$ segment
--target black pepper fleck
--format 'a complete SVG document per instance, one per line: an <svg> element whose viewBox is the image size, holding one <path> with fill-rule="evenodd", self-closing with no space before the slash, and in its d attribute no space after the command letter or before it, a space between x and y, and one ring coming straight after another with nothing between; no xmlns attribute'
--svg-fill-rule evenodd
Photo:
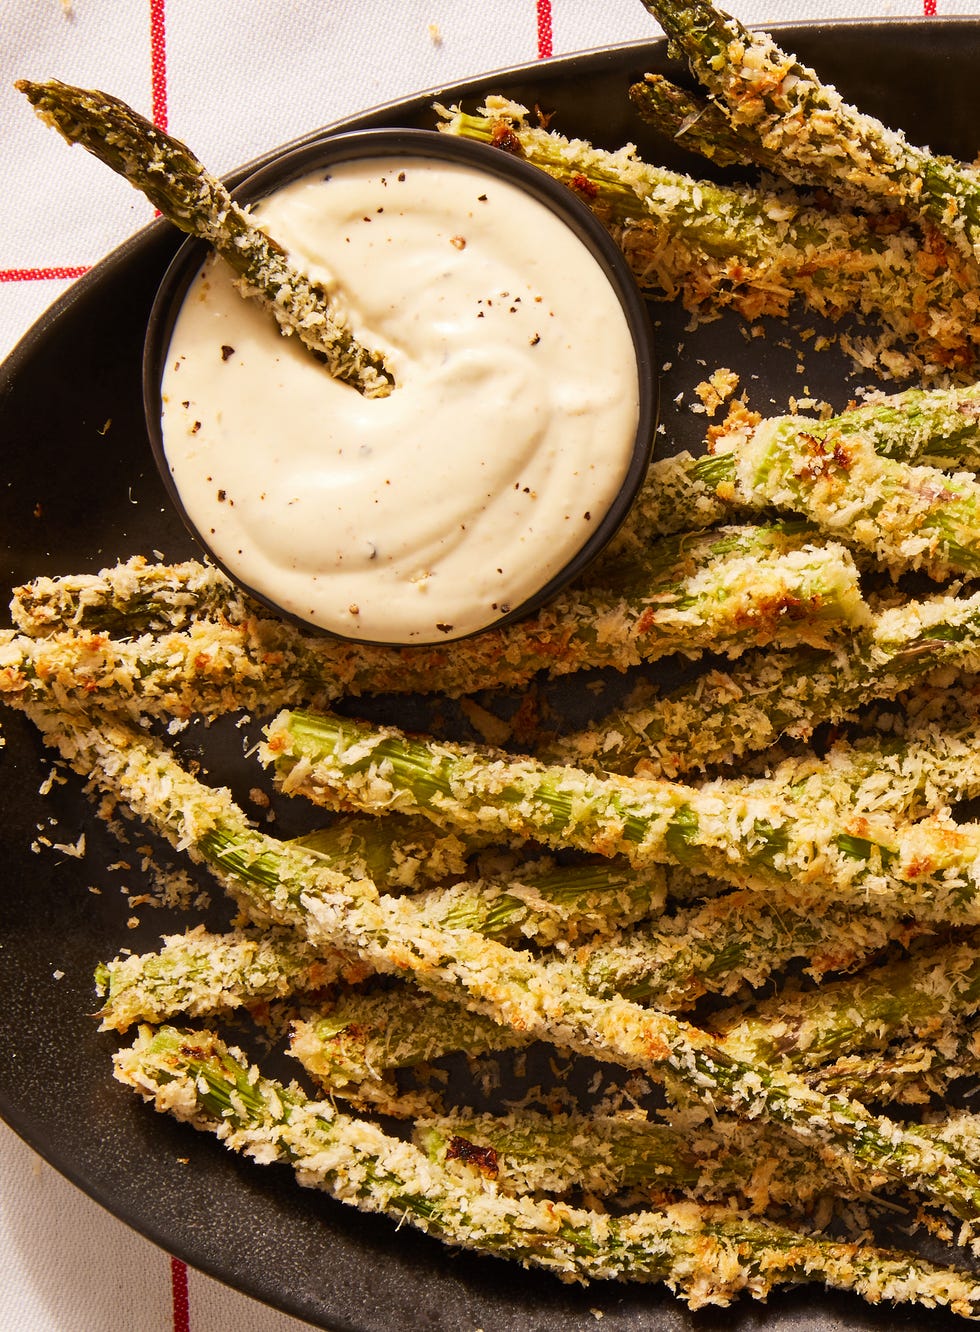
<svg viewBox="0 0 980 1332"><path fill-rule="evenodd" d="M231 346L227 344L223 344L221 347L221 356L223 361L227 361L234 353L235 349Z"/></svg>

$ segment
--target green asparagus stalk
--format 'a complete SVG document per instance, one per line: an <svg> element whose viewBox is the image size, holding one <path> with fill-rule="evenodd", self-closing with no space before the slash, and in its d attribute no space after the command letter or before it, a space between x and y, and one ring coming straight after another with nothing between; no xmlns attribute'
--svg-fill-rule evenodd
<svg viewBox="0 0 980 1332"><path fill-rule="evenodd" d="M327 1092L361 1105L375 1104L381 1113L392 1113L392 1102L397 1103L390 1074L395 1070L417 1066L453 1053L478 1055L525 1046L529 1039L512 1027L503 1026L488 1017L403 986L391 991L364 994L353 992L341 998L326 1012L314 1018L298 1020L293 1025L289 1051Z"/></svg>
<svg viewBox="0 0 980 1332"><path fill-rule="evenodd" d="M279 1160L292 1164L302 1185L321 1188L363 1210L388 1213L450 1243L494 1253L568 1277L668 1281L693 1306L727 1303L741 1289L762 1298L777 1282L821 1281L860 1292L873 1300L917 1300L971 1312L980 1292L968 1274L938 1269L911 1255L808 1236L722 1208L691 1206L616 1218L558 1202L506 1197L479 1171L467 1166L441 1168L410 1144L391 1138L374 1125L342 1115L328 1102L309 1102L296 1090L268 1080L212 1035L168 1029L143 1034L133 1047L116 1055L116 1077L148 1101L202 1130L217 1133L225 1145L264 1162Z"/></svg>
<svg viewBox="0 0 980 1332"><path fill-rule="evenodd" d="M440 1164L478 1153L493 1164L500 1187L560 1194L579 1189L601 1199L628 1190L669 1189L704 1203L734 1199L757 1215L774 1206L800 1211L840 1196L842 1184L833 1172L820 1170L811 1153L760 1124L723 1121L691 1127L665 1123L642 1114L542 1114L522 1109L519 1115L444 1115L420 1117L413 1137L430 1158ZM862 1195L859 1180L847 1192Z"/></svg>
<svg viewBox="0 0 980 1332"><path fill-rule="evenodd" d="M714 439L714 452L733 456L736 489L755 504L803 514L829 535L872 555L879 566L895 575L919 568L938 581L959 574L975 576L980 569L980 483L968 473L948 474L937 469L882 457L860 432L845 436L835 431L812 432L807 419L777 418L754 425L742 422Z"/></svg>
<svg viewBox="0 0 980 1332"><path fill-rule="evenodd" d="M412 890L467 873L469 859L487 845L487 839L478 835L464 837L452 830L445 831L434 827L430 821L393 816L384 820L354 816L338 819L294 839L292 844L320 855L337 871L351 878L365 878L383 885L386 891Z"/></svg>
<svg viewBox="0 0 980 1332"><path fill-rule="evenodd" d="M683 88L660 74L647 73L643 80L630 86L629 96L640 117L680 146L697 153L723 167L743 166L748 162L779 174L779 155L768 152L753 134L743 132L729 119L721 105L707 97Z"/></svg>
<svg viewBox="0 0 980 1332"><path fill-rule="evenodd" d="M731 761L774 744L782 735L809 736L819 723L854 718L862 707L876 699L894 699L920 682L949 677L948 672L976 673L980 668L980 596L964 598L937 597L886 610L866 629L857 629L837 651L829 652L802 650L754 655L725 672L716 670L657 699L643 698L612 713L603 720L601 741L594 729L563 737L543 748L542 753L554 762L601 763L605 769L628 772L642 762L644 771L672 774Z"/></svg>
<svg viewBox="0 0 980 1332"><path fill-rule="evenodd" d="M171 564L149 562L144 556L137 556L95 574L41 577L14 589L10 607L13 625L23 633L37 638L67 630L114 634L121 637L186 629L193 621L203 618L222 618L238 624L263 612L221 570L210 564L192 560Z"/></svg>
<svg viewBox="0 0 980 1332"><path fill-rule="evenodd" d="M850 808L857 813L885 813L905 819L919 819L980 794L980 745L976 742L980 720L980 700L975 686L962 682L948 689L920 687L899 697L897 704L865 709L856 733L837 737L820 755L806 748L781 757L771 749L758 757L767 767L762 777L748 772L744 776L758 794L764 790L763 777L774 797L816 807ZM625 737L613 727L617 742L614 753L602 751L604 732L597 731L592 751L593 765L616 770ZM641 758L637 775L652 775L655 764ZM589 766L585 736L576 737L584 766ZM675 874L669 887L673 896L682 894ZM740 778L728 776L725 788L732 790Z"/></svg>
<svg viewBox="0 0 980 1332"><path fill-rule="evenodd" d="M104 999L98 1014L102 1030L124 1031L136 1022L160 1022L181 1014L197 1017L227 1013L280 999L298 992L317 992L343 978L349 982L360 978L365 970L352 959L330 950L319 954L293 935L279 930L260 937L240 931L224 935L209 934L201 925L185 934L166 937L159 952L121 957L96 968L97 990Z"/></svg>
<svg viewBox="0 0 980 1332"><path fill-rule="evenodd" d="M828 972L847 972L863 964L893 942L905 942L927 927L883 910L858 914L851 903L827 902L823 894L804 895L773 891L732 891L641 924L618 935L585 942L572 954L576 973L589 993L605 997L618 996L669 1011L688 1011L702 995L733 996L745 985L759 989L794 962L813 978L820 981Z"/></svg>
<svg viewBox="0 0 980 1332"><path fill-rule="evenodd" d="M528 620L447 647L387 649L310 636L284 621L261 616L192 621L182 632L145 633L124 641L86 630L33 638L9 633L0 638L0 692L8 703L75 695L98 706L125 707L137 714L187 716L197 711L210 715L242 709L265 712L307 701L323 706L345 693L436 692L461 695L486 687L526 684L538 670L557 675L593 666L625 668L677 652L695 655L709 649L738 655L750 646L771 643L825 643L848 626L862 623L868 616L852 557L839 545L811 546L808 525L776 525L677 536L644 553L643 587L569 589ZM640 580L631 561L619 582Z"/></svg>
<svg viewBox="0 0 980 1332"><path fill-rule="evenodd" d="M828 1094L850 1095L855 1088L861 1088L860 1097L868 1103L925 1106L934 1107L937 1099L945 1095L953 1082L963 1078L975 1078L980 1071L976 1021L956 1019L920 1039L898 1041L883 1051L858 1051L841 1055L835 1061L810 1072L806 1078L814 1087Z"/></svg>
<svg viewBox="0 0 980 1332"><path fill-rule="evenodd" d="M27 97L43 121L59 131L69 144L79 143L137 188L175 227L208 243L236 275L236 284L242 295L256 299L276 320L283 334L297 336L325 365L331 375L370 397L388 396L395 384L383 354L364 348L355 337L337 292L308 277L296 268L282 247L264 232L244 208L237 204L222 183L211 175L186 146L153 125L120 100L102 92L85 90L54 81L43 83L20 80L14 86Z"/></svg>
<svg viewBox="0 0 980 1332"><path fill-rule="evenodd" d="M267 729L266 761L273 763L284 790L323 804L373 811L388 809L424 815L439 824L504 832L605 855L622 855L635 865L674 863L753 889L818 887L888 916L906 914L923 921L970 924L980 921L980 826L939 819L906 825L886 817L850 816L846 808L816 809L776 799L765 780L757 793L751 782L717 783L700 789L662 780L642 780L592 773L469 746L409 738L395 730L307 712L282 713Z"/></svg>
<svg viewBox="0 0 980 1332"><path fill-rule="evenodd" d="M796 1068L821 1066L847 1053L864 1049L884 1049L890 1041L924 1036L937 1030L953 1016L966 1017L980 1007L980 933L971 930L963 939L796 995L783 995L713 1016L711 1026L723 1036L727 1048L739 1052L743 1058L787 1062Z"/></svg>
<svg viewBox="0 0 980 1332"><path fill-rule="evenodd" d="M785 416L760 421L742 411L731 421L732 432L745 422L765 433L802 432L830 455L841 442L848 451L856 438L859 448L873 447L876 453L898 462L926 464L935 468L976 471L980 466L980 387L973 384L957 388L909 389L893 395L878 395L859 406L825 419ZM654 462L617 543L635 548L656 535L714 526L742 515L756 518L768 502L764 493L752 487L738 487L737 456L733 451L716 451L713 439L725 432L711 431L711 452L697 458L686 452Z"/></svg>
<svg viewBox="0 0 980 1332"><path fill-rule="evenodd" d="M637 923L662 910L666 895L666 874L661 866L626 868L608 864L559 866L546 862L517 869L499 878L486 877L472 881L461 880L444 889L430 891L425 898L426 909L435 913L446 927L474 930L488 937L517 945L527 939L541 945L574 944L595 935L608 935L614 927Z"/></svg>
<svg viewBox="0 0 980 1332"><path fill-rule="evenodd" d="M182 632L146 633L132 638L114 639L99 631L60 632L38 639L10 633L0 634L0 694L6 704L19 708L44 699L125 710L134 720L141 716L188 718L197 713L210 717L242 710L261 714L288 700L298 704L315 697L324 705L336 700L346 689L319 648L305 651L296 628L269 618L251 618L237 624L213 620L195 620Z"/></svg>
<svg viewBox="0 0 980 1332"><path fill-rule="evenodd" d="M305 853L250 830L227 792L204 787L149 738L107 718L97 729L68 715L33 712L44 737L78 770L128 804L135 816L150 820L156 831L183 846L194 859L204 859L239 900L253 900L277 923L299 928L315 947L351 952L380 972L410 974L422 988L442 998L464 997L467 1006L529 1035L582 1054L636 1068L677 1083L695 1097L735 1111L772 1120L803 1140L847 1154L860 1168L880 1172L966 1220L980 1216L980 1177L965 1163L913 1130L870 1113L856 1102L813 1092L804 1082L779 1068L742 1063L688 1022L623 1001L598 999L585 992L568 966L520 952L463 929L449 930L412 904L412 898L383 898L362 882L346 882L319 865L312 871Z"/></svg>
<svg viewBox="0 0 980 1332"><path fill-rule="evenodd" d="M929 389L911 388L889 395L878 393L845 412L811 425L810 430L822 441L839 436L847 440L856 435L866 438L880 455L900 461L924 463L949 470L980 471L980 385L972 383L964 386Z"/></svg>
<svg viewBox="0 0 980 1332"><path fill-rule="evenodd" d="M802 184L821 185L859 205L900 207L927 220L969 257L980 257L980 180L969 167L910 144L904 135L845 102L836 89L822 83L816 73L782 51L768 34L753 31L706 0L642 0L683 56L706 93L722 103L728 118L738 132L751 134L779 163L782 176Z"/></svg>
<svg viewBox="0 0 980 1332"><path fill-rule="evenodd" d="M945 247L906 228L886 227L845 212L831 212L789 190L723 185L650 166L626 148L611 154L530 124L526 108L500 97L489 97L475 116L456 108L440 108L442 131L498 145L516 153L567 184L589 203L620 245L639 283L652 294L682 301L686 309L713 315L726 306L753 321L765 315L784 317L797 299L821 315L836 318L849 311L878 329L873 347L861 347L886 377L904 377L917 369L920 378L975 364L977 352L972 273L951 262ZM922 317L930 310L943 312L941 321Z"/></svg>

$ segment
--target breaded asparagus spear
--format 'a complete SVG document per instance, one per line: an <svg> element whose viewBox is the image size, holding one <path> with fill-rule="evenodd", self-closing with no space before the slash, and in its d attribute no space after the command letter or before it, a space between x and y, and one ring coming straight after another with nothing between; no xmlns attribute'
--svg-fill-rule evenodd
<svg viewBox="0 0 980 1332"><path fill-rule="evenodd" d="M923 237L914 230L829 210L787 189L728 186L655 167L639 159L631 148L610 153L531 124L526 108L500 97L489 97L476 115L440 107L443 131L490 143L519 154L573 188L591 206L620 245L639 283L654 295L682 301L686 309L713 317L726 306L753 321L765 315L786 316L796 300L830 319L854 312L878 329L875 346L864 348L884 375L906 377L914 366L921 378L977 364L979 334L976 327L975 276L972 262L960 261L938 237Z"/></svg>
<svg viewBox="0 0 980 1332"><path fill-rule="evenodd" d="M975 930L954 941L793 996L785 994L713 1016L712 1027L723 1037L727 1047L745 1057L788 1062L795 1068L818 1067L852 1051L886 1048L889 1042L938 1032L951 1018L964 1018L980 1007L980 933Z"/></svg>
<svg viewBox="0 0 980 1332"><path fill-rule="evenodd" d="M834 652L803 650L752 655L728 670L716 669L660 698L645 698L605 716L601 728L561 737L540 751L552 761L596 764L615 771L632 772L641 761L647 771L671 775L737 759L754 750L765 750L783 735L808 736L819 723L854 718L862 706L875 699L893 699L918 683L948 671L975 673L980 669L980 597L937 597L880 612L869 629L858 629Z"/></svg>
<svg viewBox="0 0 980 1332"><path fill-rule="evenodd" d="M382 820L353 816L339 819L293 839L293 845L316 853L335 869L352 878L366 878L383 885L387 892L411 890L465 874L471 857L487 844L487 839L479 836L463 837L451 830L435 829L430 821L398 817Z"/></svg>
<svg viewBox="0 0 980 1332"><path fill-rule="evenodd" d="M623 590L596 586L568 589L533 617L447 647L377 648L306 634L284 620L250 614L237 623L225 618L192 620L185 629L118 640L93 631L65 632L38 639L8 633L0 638L0 693L8 703L72 695L99 706L124 707L146 715L214 714L242 709L261 712L309 701L323 705L345 693L432 692L460 695L488 687L524 684L540 670L557 675L594 666L625 668L677 652L729 651L734 655L762 643L824 643L869 616L851 555L839 545L811 546L809 526L779 524L678 536L645 550L641 569L632 562L618 574Z"/></svg>
<svg viewBox="0 0 980 1332"><path fill-rule="evenodd" d="M975 577L980 570L980 484L972 473L953 473L883 457L861 432L846 434L833 429L813 430L808 419L789 417L757 421L741 419L714 437L714 453L732 456L736 500L762 508L771 507L807 516L826 534L872 556L877 566L895 575L919 568L938 581L959 574Z"/></svg>
<svg viewBox="0 0 980 1332"><path fill-rule="evenodd" d="M861 1099L875 1104L928 1105L935 1109L937 1100L943 1098L953 1082L965 1078L975 1078L980 1069L980 1053L976 1019L970 1018L948 1022L922 1038L898 1040L882 1051L857 1051L840 1055L837 1059L807 1074L807 1081L823 1092L848 1095L853 1088L861 1088Z"/></svg>
<svg viewBox="0 0 980 1332"><path fill-rule="evenodd" d="M13 625L23 633L37 638L65 631L92 631L126 638L145 633L161 633L184 629L197 618L221 618L236 624L263 612L258 604L244 594L218 567L192 559L174 564L152 562L140 555L92 574L40 577L14 588L10 609Z"/></svg>
<svg viewBox="0 0 980 1332"><path fill-rule="evenodd" d="M392 1071L429 1062L451 1053L481 1054L526 1046L530 1039L512 1027L502 1026L491 1018L405 986L369 994L352 992L342 996L323 1015L294 1022L288 1050L330 1095L336 1094L359 1104L377 1103L381 1113L390 1113L395 1094L391 1078Z"/></svg>
<svg viewBox="0 0 980 1332"><path fill-rule="evenodd" d="M703 994L732 995L746 984L756 988L766 985L787 965L795 962L818 981L828 972L847 972L862 964L892 942L905 941L927 927L886 911L856 913L851 902L828 902L824 893L802 894L771 889L765 893L748 890L725 893L636 926L613 937L584 942L571 955L577 975L590 993L608 997L616 995L671 1011L688 1010Z"/></svg>
<svg viewBox="0 0 980 1332"><path fill-rule="evenodd" d="M365 970L352 959L334 951L317 952L301 939L285 931L272 931L260 936L239 931L224 935L209 933L201 926L184 934L166 937L158 953L128 954L96 968L96 986L104 1001L99 1011L101 1029L123 1031L136 1022L159 1022L180 1013L190 1017L211 1016L285 997L300 991L316 991L343 979L359 979Z"/></svg>
<svg viewBox="0 0 980 1332"><path fill-rule="evenodd" d="M855 438L884 458L946 469L976 471L980 465L980 385L974 384L957 388L909 389L890 395L881 394L856 407L822 420L790 415L758 421L758 429L768 435L795 428L830 454L839 440L849 448ZM737 485L737 454L715 450L713 441L725 433L721 428L710 431L712 452L696 457L686 452L654 462L617 542L642 543L656 536L733 521L741 514L755 519L768 502L766 493ZM756 421L743 412L742 419L755 427ZM732 430L738 429L738 417L733 419Z"/></svg>
<svg viewBox="0 0 980 1332"><path fill-rule="evenodd" d="M662 26L675 50L683 55L705 92L722 103L727 116L738 133L751 133L779 162L781 175L798 183L822 186L854 203L898 207L926 218L969 257L980 257L980 179L969 167L911 144L904 135L844 101L841 95L790 54L783 52L768 34L752 30L706 0L643 0L644 5Z"/></svg>
<svg viewBox="0 0 980 1332"><path fill-rule="evenodd" d="M661 74L647 73L642 80L630 86L629 97L641 118L682 147L697 153L723 167L743 166L748 162L778 173L779 155L767 152L752 133L741 132L726 115L722 106L714 100L681 87Z"/></svg>
<svg viewBox="0 0 980 1332"><path fill-rule="evenodd" d="M812 1153L761 1124L723 1120L691 1126L650 1119L640 1112L620 1114L545 1114L524 1110L507 1116L458 1114L423 1116L416 1123L414 1138L431 1159L442 1162L473 1157L489 1161L502 1188L562 1193L581 1188L594 1197L608 1197L624 1190L670 1190L704 1203L733 1199L756 1215L774 1207L810 1212L816 1204L842 1196L842 1182L833 1170L821 1170ZM867 1195L857 1180L851 1189L844 1185L844 1196Z"/></svg>
<svg viewBox="0 0 980 1332"><path fill-rule="evenodd" d="M424 814L438 824L536 837L545 844L624 856L634 865L676 863L748 888L820 888L865 909L927 921L966 924L980 923L980 826L937 819L911 824L849 811L846 806L814 807L778 799L768 782L715 783L700 789L655 779L640 780L588 772L472 746L407 737L393 728L371 726L331 716L294 712L279 715L267 729L266 761L273 763L283 790L331 807Z"/></svg>
<svg viewBox="0 0 980 1332"><path fill-rule="evenodd" d="M143 1033L133 1047L116 1054L116 1078L162 1109L203 1130L217 1133L226 1146L266 1162L277 1159L292 1164L302 1185L321 1188L362 1210L386 1212L448 1242L544 1268L564 1277L667 1281L694 1306L727 1303L740 1290L762 1297L778 1283L818 1280L861 1293L873 1300L921 1301L971 1313L980 1296L976 1281L965 1273L937 1268L912 1255L813 1237L724 1208L692 1205L616 1218L559 1202L503 1195L478 1169L441 1168L416 1147L393 1138L374 1125L341 1114L327 1101L309 1102L298 1090L270 1081L212 1034L165 1029Z"/></svg>
<svg viewBox="0 0 980 1332"><path fill-rule="evenodd" d="M383 355L361 346L354 334L337 292L304 275L275 240L269 237L184 145L150 123L122 101L103 92L86 90L55 81L40 83L20 79L15 85L32 103L42 120L59 131L70 144L79 143L137 188L175 227L208 243L234 271L240 294L254 298L274 316L283 334L294 334L323 362L331 374L369 397L387 396L395 385Z"/></svg>

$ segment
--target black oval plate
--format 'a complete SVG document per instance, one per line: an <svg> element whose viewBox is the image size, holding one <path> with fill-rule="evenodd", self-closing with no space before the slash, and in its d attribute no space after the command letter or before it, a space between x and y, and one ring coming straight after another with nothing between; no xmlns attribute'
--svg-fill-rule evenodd
<svg viewBox="0 0 980 1332"><path fill-rule="evenodd" d="M963 1325L946 1313L868 1308L857 1299L810 1290L774 1296L764 1308L744 1300L733 1311L692 1315L660 1288L606 1285L578 1288L501 1262L451 1250L384 1219L363 1215L298 1187L285 1169L253 1167L209 1139L148 1110L108 1075L114 1040L95 1031L92 968L124 946L149 947L175 923L145 911L140 931L126 931L131 909L120 887L142 888L137 845L120 852L75 783L38 794L52 764L32 728L17 714L3 716L0 921L0 1115L48 1161L116 1216L192 1265L277 1308L338 1332L389 1332L393 1328L541 1332L709 1329L953 1329ZM4 478L0 493L1 585L7 588L38 574L92 571L139 552L175 560L196 554L157 477L143 423L140 364L146 320L158 282L181 239L166 224L156 222L79 281L32 330L0 370L0 429ZM938 150L973 159L980 135L980 20L935 20L821 25L779 29L782 43L813 64L851 100ZM386 106L336 126L345 130L380 125L431 126L433 100L473 102L494 90L555 113L555 127L612 149L632 140L650 157L705 175L701 162L668 150L635 121L626 98L627 83L647 70L668 70L664 45L625 46L509 71ZM681 311L654 306L663 357L662 413L672 447L698 447L705 421L688 410L692 386L718 364L736 369L759 409L782 410L789 396L808 393L843 406L858 382L834 352L815 357L800 375L794 345L779 346L786 329L774 326L765 340L751 340L728 318L690 334ZM41 830L51 841L73 842L83 827L88 841L83 860L32 848ZM133 868L106 870L125 857Z"/></svg>

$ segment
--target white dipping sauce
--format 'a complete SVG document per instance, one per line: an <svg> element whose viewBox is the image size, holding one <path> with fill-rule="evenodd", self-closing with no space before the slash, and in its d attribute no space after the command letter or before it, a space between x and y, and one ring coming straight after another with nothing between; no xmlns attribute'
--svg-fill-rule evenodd
<svg viewBox="0 0 980 1332"><path fill-rule="evenodd" d="M239 295L221 262L209 261L192 284L174 329L163 381L163 431L165 455L187 514L220 561L246 586L305 621L345 636L386 643L439 643L486 627L534 594L576 554L618 493L630 463L638 417L638 373L631 335L617 296L587 247L549 209L507 182L470 168L418 157L345 163L285 187L254 210L260 221L308 274L341 285L355 331L365 344L386 354L397 385L387 398L368 399L332 378L295 337L282 338L271 316Z"/></svg>

